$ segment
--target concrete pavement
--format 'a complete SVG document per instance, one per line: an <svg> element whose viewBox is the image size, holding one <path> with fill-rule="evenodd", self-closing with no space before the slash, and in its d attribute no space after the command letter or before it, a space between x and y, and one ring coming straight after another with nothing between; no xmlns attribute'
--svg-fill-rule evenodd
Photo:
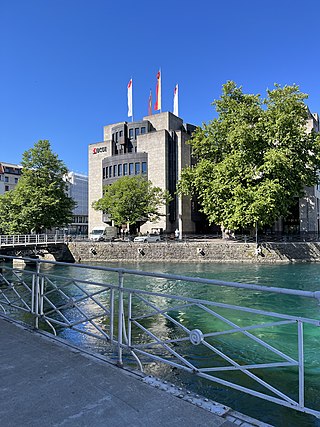
<svg viewBox="0 0 320 427"><path fill-rule="evenodd" d="M240 418L234 413L228 411L221 417L144 383L140 375L119 368L97 357L83 353L46 335L27 329L20 325L0 318L0 427L37 427L50 426L80 427L84 426L97 427L103 426L118 427L126 426L135 427L159 426L186 427L202 426L219 427L233 427L238 424L246 427L255 425L266 426L262 423L256 423L246 417Z"/></svg>

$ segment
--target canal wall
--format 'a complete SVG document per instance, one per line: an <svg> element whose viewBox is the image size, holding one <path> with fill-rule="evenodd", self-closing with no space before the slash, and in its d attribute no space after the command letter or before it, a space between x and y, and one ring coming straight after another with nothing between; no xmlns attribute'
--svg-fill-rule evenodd
<svg viewBox="0 0 320 427"><path fill-rule="evenodd" d="M148 243L118 242L72 242L68 243L69 255L73 257L76 262L109 261L156 262L194 262L199 263L218 262L225 263L229 262L250 263L281 263L304 262L320 262L320 243L315 242L265 243L261 244L261 253L257 253L255 243L243 243L231 242L220 240L214 241L195 241Z"/></svg>

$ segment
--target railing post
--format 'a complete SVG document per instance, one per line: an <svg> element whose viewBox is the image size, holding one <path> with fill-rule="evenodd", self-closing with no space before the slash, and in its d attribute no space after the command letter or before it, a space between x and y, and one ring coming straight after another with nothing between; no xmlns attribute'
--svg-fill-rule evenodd
<svg viewBox="0 0 320 427"><path fill-rule="evenodd" d="M118 358L117 365L121 367L123 366L122 351L123 328L123 285L124 275L122 271L119 271L119 282L118 284L119 288L118 313Z"/></svg>
<svg viewBox="0 0 320 427"><path fill-rule="evenodd" d="M33 304L34 310L34 325L35 329L39 329L39 310L41 303L41 299L44 298L40 296L40 268L40 264L37 260L36 263L36 268L35 279L33 288L34 296L33 294L34 302L34 306Z"/></svg>
<svg viewBox="0 0 320 427"><path fill-rule="evenodd" d="M304 353L303 332L303 322L300 320L298 320L298 342L299 364L299 403L302 408L304 405Z"/></svg>

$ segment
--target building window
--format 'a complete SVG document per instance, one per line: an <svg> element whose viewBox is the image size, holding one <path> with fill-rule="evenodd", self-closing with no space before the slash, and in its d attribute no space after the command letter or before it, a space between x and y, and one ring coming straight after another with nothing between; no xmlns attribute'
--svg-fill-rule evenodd
<svg viewBox="0 0 320 427"><path fill-rule="evenodd" d="M135 163L135 175L139 175L140 173L140 163Z"/></svg>
<svg viewBox="0 0 320 427"><path fill-rule="evenodd" d="M117 175L117 165L114 165L113 168L113 176L116 177Z"/></svg>
<svg viewBox="0 0 320 427"><path fill-rule="evenodd" d="M103 168L103 179L107 178L106 177L106 170L107 169Z"/></svg>
<svg viewBox="0 0 320 427"><path fill-rule="evenodd" d="M140 133L140 129L139 128L135 128L135 140Z"/></svg>
<svg viewBox="0 0 320 427"><path fill-rule="evenodd" d="M122 176L122 164L119 164L118 167L118 176Z"/></svg>
<svg viewBox="0 0 320 427"><path fill-rule="evenodd" d="M108 178L108 167L106 167L105 170L105 177Z"/></svg>
<svg viewBox="0 0 320 427"><path fill-rule="evenodd" d="M119 137L121 138L123 135L123 131L119 131Z"/></svg>
<svg viewBox="0 0 320 427"><path fill-rule="evenodd" d="M141 127L141 134L145 134L146 132L146 127Z"/></svg>
<svg viewBox="0 0 320 427"><path fill-rule="evenodd" d="M147 163L146 162L142 162L142 174L147 174Z"/></svg>
<svg viewBox="0 0 320 427"><path fill-rule="evenodd" d="M126 163L124 164L123 165L123 174L124 176L128 175L128 164Z"/></svg>
<svg viewBox="0 0 320 427"><path fill-rule="evenodd" d="M15 184L19 183L18 182L18 178L14 178Z"/></svg>
<svg viewBox="0 0 320 427"><path fill-rule="evenodd" d="M133 139L133 128L129 129L129 138L132 139Z"/></svg>
<svg viewBox="0 0 320 427"><path fill-rule="evenodd" d="M5 190L6 192L9 191L9 186L7 185L5 185Z"/></svg>
<svg viewBox="0 0 320 427"><path fill-rule="evenodd" d="M133 163L129 163L129 175L133 175L134 173L134 164Z"/></svg>
<svg viewBox="0 0 320 427"><path fill-rule="evenodd" d="M9 177L7 176L5 176L5 182L9 183L7 182L9 182Z"/></svg>
<svg viewBox="0 0 320 427"><path fill-rule="evenodd" d="M109 166L109 178L113 177L112 176L112 166Z"/></svg>

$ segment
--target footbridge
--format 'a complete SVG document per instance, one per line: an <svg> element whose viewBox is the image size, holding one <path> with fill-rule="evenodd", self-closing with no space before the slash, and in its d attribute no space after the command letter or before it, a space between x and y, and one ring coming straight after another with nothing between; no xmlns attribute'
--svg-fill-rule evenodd
<svg viewBox="0 0 320 427"><path fill-rule="evenodd" d="M5 248L11 249L12 248L35 247L47 247L50 245L54 245L63 243L67 240L65 235L61 234L27 234L23 235L0 235L0 249Z"/></svg>

